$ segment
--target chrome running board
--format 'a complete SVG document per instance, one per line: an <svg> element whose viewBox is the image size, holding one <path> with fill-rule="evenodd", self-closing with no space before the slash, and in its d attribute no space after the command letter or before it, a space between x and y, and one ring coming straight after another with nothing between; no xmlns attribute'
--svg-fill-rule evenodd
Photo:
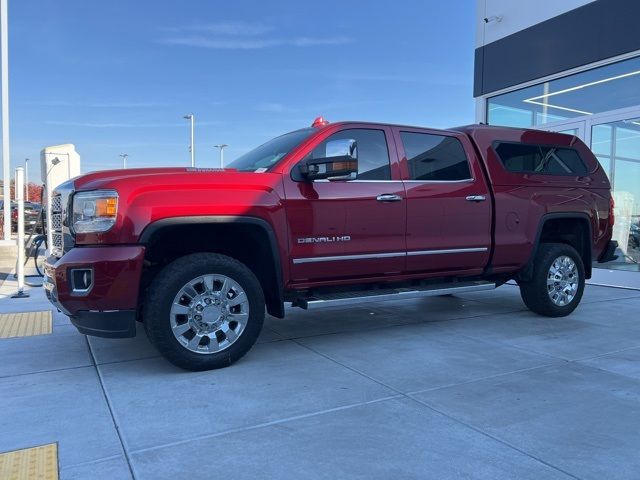
<svg viewBox="0 0 640 480"><path fill-rule="evenodd" d="M422 287L399 288L320 294L299 298L292 301L291 306L300 307L304 309L313 309L332 306L351 305L372 302L395 300L423 297L465 293L496 289L495 283L483 281L473 281L471 282L458 282L454 283L430 285Z"/></svg>

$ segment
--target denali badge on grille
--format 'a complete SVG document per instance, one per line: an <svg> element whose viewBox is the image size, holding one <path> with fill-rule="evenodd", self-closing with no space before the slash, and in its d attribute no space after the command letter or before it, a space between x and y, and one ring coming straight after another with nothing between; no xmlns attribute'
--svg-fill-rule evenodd
<svg viewBox="0 0 640 480"><path fill-rule="evenodd" d="M298 244L313 243L321 243L344 242L351 241L351 237L347 235L343 236L335 236L313 237L306 237L298 238L297 241Z"/></svg>

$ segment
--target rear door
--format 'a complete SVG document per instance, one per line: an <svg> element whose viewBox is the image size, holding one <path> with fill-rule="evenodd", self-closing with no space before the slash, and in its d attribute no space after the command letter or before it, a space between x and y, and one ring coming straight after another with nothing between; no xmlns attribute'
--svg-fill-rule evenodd
<svg viewBox="0 0 640 480"><path fill-rule="evenodd" d="M295 181L288 175L284 176L286 214L289 228L289 242L291 254L291 279L297 283L350 279L401 273L405 263L405 247L406 207L404 186L401 180L391 129L387 127L376 127L356 128L350 126L329 135L308 153L317 158L330 156L333 141L356 140L359 171L356 180L337 180Z"/></svg>
<svg viewBox="0 0 640 480"><path fill-rule="evenodd" d="M434 274L456 274L475 275L481 273L488 262L491 246L491 226L492 202L488 186L469 139L465 135L449 132L402 128L395 128L394 133L407 194L407 272L428 272Z"/></svg>

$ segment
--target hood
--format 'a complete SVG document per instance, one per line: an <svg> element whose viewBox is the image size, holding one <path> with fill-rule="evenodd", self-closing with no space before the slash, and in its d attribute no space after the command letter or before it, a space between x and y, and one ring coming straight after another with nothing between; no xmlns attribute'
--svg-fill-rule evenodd
<svg viewBox="0 0 640 480"><path fill-rule="evenodd" d="M151 168L121 169L107 170L91 172L74 178L73 183L76 190L92 190L98 188L105 188L106 185L111 185L115 182L123 180L154 178L185 173L192 169L181 167L170 167L168 168Z"/></svg>
<svg viewBox="0 0 640 480"><path fill-rule="evenodd" d="M274 177L280 177L276 174L266 173L240 172L234 169L198 168L172 167L170 168L153 168L123 169L94 172L73 179L74 190L79 191L106 189L133 191L163 189L177 189L195 187L209 187L238 185L246 188L252 185L265 187L274 185Z"/></svg>

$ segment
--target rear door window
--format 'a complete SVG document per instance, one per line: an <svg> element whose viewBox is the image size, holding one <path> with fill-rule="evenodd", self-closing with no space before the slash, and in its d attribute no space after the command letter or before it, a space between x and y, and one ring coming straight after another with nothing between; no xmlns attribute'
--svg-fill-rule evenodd
<svg viewBox="0 0 640 480"><path fill-rule="evenodd" d="M588 173L587 168L577 151L573 148L505 142L495 142L494 148L506 170L515 173L532 173L536 174L580 176Z"/></svg>
<svg viewBox="0 0 640 480"><path fill-rule="evenodd" d="M401 138L408 164L410 177L411 180L431 181L455 181L468 180L472 178L467 157L460 141L454 137L432 134L408 132L400 132Z"/></svg>

